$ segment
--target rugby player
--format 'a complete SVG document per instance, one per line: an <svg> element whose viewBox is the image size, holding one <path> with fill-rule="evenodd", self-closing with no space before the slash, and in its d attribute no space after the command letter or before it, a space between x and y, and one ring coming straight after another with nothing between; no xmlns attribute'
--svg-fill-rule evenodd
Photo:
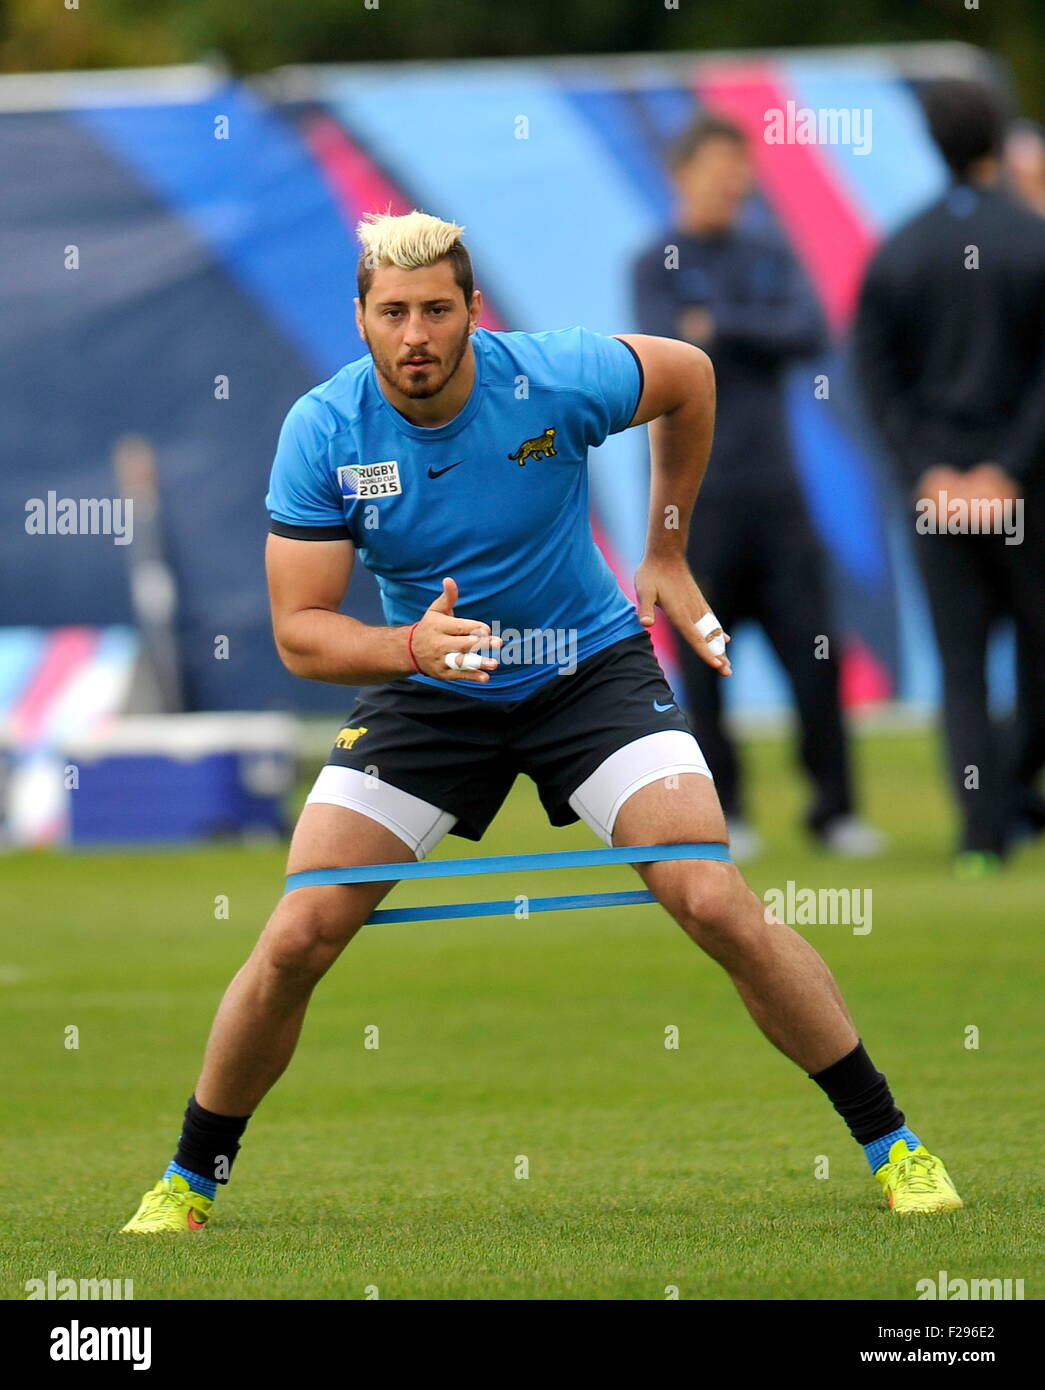
<svg viewBox="0 0 1045 1390"><path fill-rule="evenodd" d="M580 327L534 334L480 329L481 302L460 227L416 211L404 216L370 215L359 227L357 327L370 352L297 400L285 420L271 473L267 566L276 646L285 665L297 676L363 688L297 822L287 872L421 860L448 833L479 841L521 771L533 779L552 826L583 820L608 846L727 841L725 822L705 759L654 655L649 631L658 605L688 644L723 677L731 673L724 637L684 559L690 516L711 448L714 411L713 367L701 348L677 340L641 335L603 336ZM906 1125L883 1075L874 1068L824 961L802 937L768 913L732 863L689 860L635 866L661 906L726 971L764 1036L820 1085L861 1146L894 1212L931 1212L963 1205L942 1164ZM290 1062L312 991L393 884L381 883L301 887L284 895L220 1004L174 1158L123 1231L139 1233L195 1231L207 1226L218 1185L226 1183L248 1120ZM635 578L637 608L620 589L593 539L588 512L587 452L615 431L650 426L651 488L647 546ZM380 586L387 626L370 626L340 612L358 553ZM525 633L557 633L540 660L516 660Z"/></svg>

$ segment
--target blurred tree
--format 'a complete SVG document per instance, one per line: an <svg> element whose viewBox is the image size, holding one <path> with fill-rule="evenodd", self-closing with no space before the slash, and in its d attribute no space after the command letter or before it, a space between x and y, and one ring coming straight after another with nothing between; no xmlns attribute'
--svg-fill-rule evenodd
<svg viewBox="0 0 1045 1390"><path fill-rule="evenodd" d="M952 40L978 45L1008 62L1015 75L1023 109L1039 118L1045 109L1045 4L1040 0L845 0L673 0L0 0L0 71L23 72L188 62L219 51L235 72L249 73L289 63L375 61L648 51L659 52Z"/></svg>

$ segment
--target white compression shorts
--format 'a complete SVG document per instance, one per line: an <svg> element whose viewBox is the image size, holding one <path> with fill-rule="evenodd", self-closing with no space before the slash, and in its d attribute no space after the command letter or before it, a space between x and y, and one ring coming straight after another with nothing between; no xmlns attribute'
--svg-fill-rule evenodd
<svg viewBox="0 0 1045 1390"><path fill-rule="evenodd" d="M710 770L694 736L682 730L668 729L641 736L613 752L576 788L568 802L582 821L609 846L620 807L639 789L668 776L695 773L711 778ZM418 860L423 859L455 825L457 817L383 780L353 768L329 764L322 769L305 803L333 803L359 812L391 829L409 848Z"/></svg>

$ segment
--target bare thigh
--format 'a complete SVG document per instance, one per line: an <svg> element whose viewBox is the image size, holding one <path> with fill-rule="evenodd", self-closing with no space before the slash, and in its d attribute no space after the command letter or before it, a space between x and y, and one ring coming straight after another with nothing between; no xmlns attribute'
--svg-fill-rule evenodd
<svg viewBox="0 0 1045 1390"><path fill-rule="evenodd" d="M317 869L347 867L386 863L414 862L415 856L405 842L381 823L357 811L327 803L309 803L303 808L290 843L287 866L287 874ZM275 930L285 929L289 918L319 927L322 935L342 946L351 940L396 882L394 878L384 882L314 886L296 889L283 896L262 937Z"/></svg>
<svg viewBox="0 0 1045 1390"><path fill-rule="evenodd" d="M696 773L686 773L649 784L633 794L620 809L613 828L614 846L703 842L729 844L726 823L712 779ZM713 914L730 913L737 894L749 894L739 871L734 864L707 860L663 861L634 866L661 904L680 922L692 916L696 905Z"/></svg>

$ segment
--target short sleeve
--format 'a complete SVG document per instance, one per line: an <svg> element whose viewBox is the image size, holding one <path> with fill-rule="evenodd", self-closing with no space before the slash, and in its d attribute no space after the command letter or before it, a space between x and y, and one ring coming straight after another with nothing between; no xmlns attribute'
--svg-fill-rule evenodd
<svg viewBox="0 0 1045 1390"><path fill-rule="evenodd" d="M328 465L329 437L321 404L306 394L292 406L283 423L272 468L266 506L271 518L270 530L276 534L296 539L329 540L351 538L335 479Z"/></svg>
<svg viewBox="0 0 1045 1390"><path fill-rule="evenodd" d="M586 442L593 447L603 442L607 436L626 429L635 415L643 390L643 373L638 357L630 346L617 338L599 334L583 328L577 328L569 332L576 335L579 364L577 376L588 411L586 422Z"/></svg>

